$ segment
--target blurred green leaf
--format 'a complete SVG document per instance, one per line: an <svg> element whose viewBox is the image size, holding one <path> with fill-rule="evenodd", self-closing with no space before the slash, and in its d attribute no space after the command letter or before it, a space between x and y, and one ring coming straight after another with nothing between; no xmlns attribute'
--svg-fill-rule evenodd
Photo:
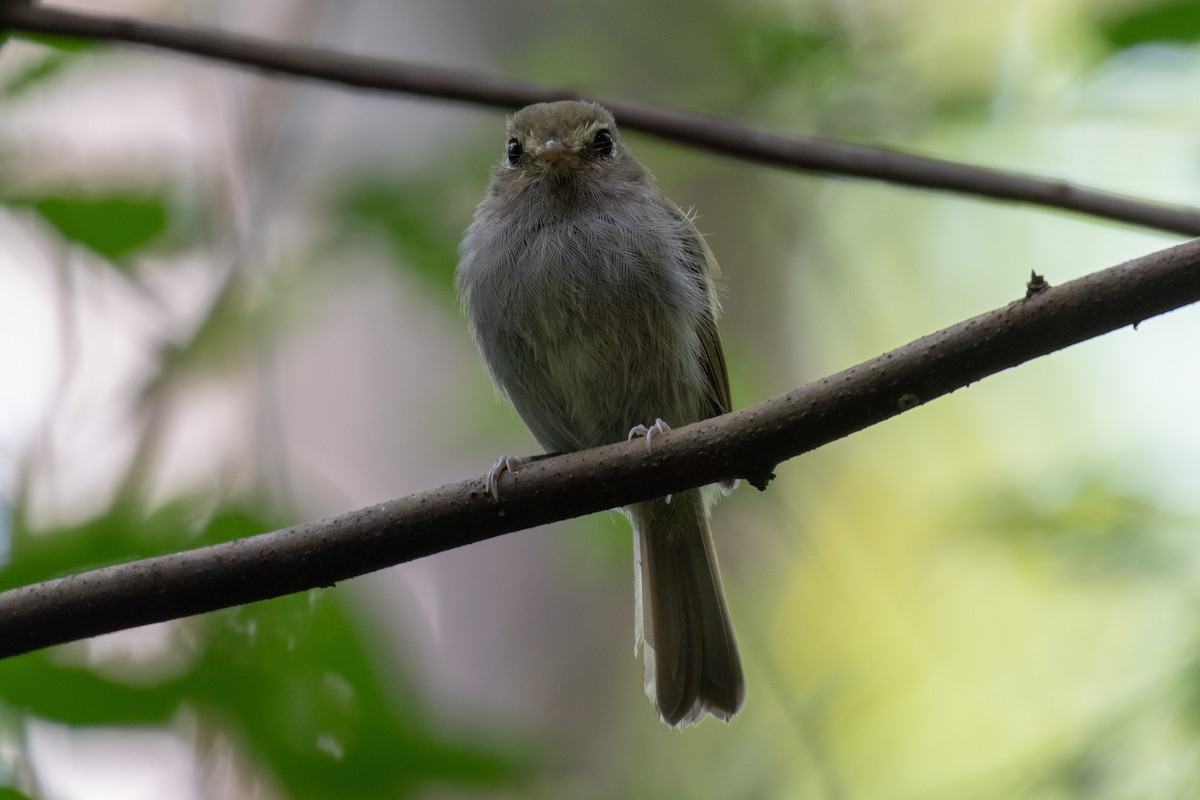
<svg viewBox="0 0 1200 800"><path fill-rule="evenodd" d="M362 233L381 235L396 256L396 266L409 268L421 277L431 289L449 299L453 297L454 274L457 263L457 246L465 227L465 219L462 224L451 223L445 209L455 207L448 196L453 181L422 179L392 181L368 178L349 187L336 202L335 211L342 224L353 234ZM477 190L482 198L483 184Z"/></svg>
<svg viewBox="0 0 1200 800"><path fill-rule="evenodd" d="M1155 503L1153 499L1117 486L1101 478L1087 478L1067 488L1037 486L996 488L983 497L975 499L967 512L987 535L1025 556L1049 562L1070 574L1156 574L1173 567L1177 562L1175 551L1167 532L1188 521Z"/></svg>
<svg viewBox="0 0 1200 800"><path fill-rule="evenodd" d="M11 787L0 787L0 800L31 800L29 796L22 793ZM0 41L0 45L2 45L2 41Z"/></svg>
<svg viewBox="0 0 1200 800"><path fill-rule="evenodd" d="M0 568L0 590L28 584L91 568L169 553L230 540L282 527L283 522L269 519L247 507L227 506L214 512L205 498L181 498L147 514L135 503L119 501L103 514L80 524L51 531L30 531L18 526L11 535L10 561Z"/></svg>
<svg viewBox="0 0 1200 800"><path fill-rule="evenodd" d="M179 707L179 697L166 686L144 687L120 684L102 677L84 666L60 663L53 650L46 650L3 660L0 664L0 698L15 709L44 718L74 725L164 724Z"/></svg>
<svg viewBox="0 0 1200 800"><path fill-rule="evenodd" d="M1200 40L1200 4L1192 0L1176 0L1149 6L1135 7L1127 15L1107 17L1100 25L1100 31L1109 44L1116 49L1124 49L1154 42L1191 42Z"/></svg>
<svg viewBox="0 0 1200 800"><path fill-rule="evenodd" d="M385 670L386 684L356 631L342 595L329 590L316 590L212 614L191 622L200 653L185 674L149 686L115 680L44 651L0 661L0 700L30 714L74 726L166 724L182 707L193 710L207 723L233 729L234 738L250 749L253 762L266 764L295 798L392 798L426 782L508 786L524 773L512 743L484 745L459 744L431 731L414 690L404 687L393 664Z"/></svg>
<svg viewBox="0 0 1200 800"><path fill-rule="evenodd" d="M97 41L85 39L46 34L25 32L15 34L20 38L31 43L40 45L63 52L71 53L92 52L105 50L106 46Z"/></svg>
<svg viewBox="0 0 1200 800"><path fill-rule="evenodd" d="M34 87L59 74L76 59L74 55L56 52L48 55L30 64L15 75L0 88L0 96L7 98L12 98Z"/></svg>
<svg viewBox="0 0 1200 800"><path fill-rule="evenodd" d="M0 89L0 97L12 98L57 76L78 61L80 55L102 51L102 47L95 42L57 37L38 37L34 42L50 47L48 51L17 72ZM34 39L22 33L22 38Z"/></svg>
<svg viewBox="0 0 1200 800"><path fill-rule="evenodd" d="M240 361L266 341L271 332L277 329L277 319L281 314L283 305L280 301L287 291L271 291L272 302L262 303L254 299L241 275L233 272L217 294L200 324L185 342L166 341L160 351L158 361L160 366L158 376L146 387L145 395L152 395L163 385L183 373L217 370Z"/></svg>
<svg viewBox="0 0 1200 800"><path fill-rule="evenodd" d="M184 340L163 340L157 354L159 369L143 389L143 399L150 398L178 380L220 374L243 366L280 336L311 321L309 313L319 300L313 297L322 289L306 264L289 263L248 280L245 272L234 270L228 274L199 323Z"/></svg>
<svg viewBox="0 0 1200 800"><path fill-rule="evenodd" d="M140 192L114 192L102 195L66 194L5 199L8 204L30 208L35 211L66 240L86 247L111 261L116 261L157 240L166 231L168 219L168 205L165 195Z"/></svg>
<svg viewBox="0 0 1200 800"><path fill-rule="evenodd" d="M753 14L733 21L722 29L726 45L732 56L732 62L745 80L756 85L774 86L795 78L815 58L831 50L843 47L845 42L827 30L805 30L782 23L779 18Z"/></svg>
<svg viewBox="0 0 1200 800"><path fill-rule="evenodd" d="M251 744L275 769L294 797L329 798L384 798L397 796L419 784L431 781L498 785L513 782L521 771L514 755L500 755L495 746L477 747L452 743L430 731L419 696L392 664L386 667L372 662L347 613L344 594L319 590L246 607L225 615L214 626L205 659L198 668L201 702L217 703L222 714L237 713ZM379 679L380 673L389 676L386 684Z"/></svg>
<svg viewBox="0 0 1200 800"><path fill-rule="evenodd" d="M178 666L151 682L137 669L118 665L92 670L69 650L46 650L0 661L0 705L71 726L166 725L183 707L194 711L207 725L220 727L251 751L251 762L265 766L296 798L393 798L424 784L509 786L521 778L524 760L512 742L479 744L457 742L434 729L425 717L419 692L405 680L402 668L360 636L346 595L333 590L316 590L186 620L187 632L171 645ZM123 502L99 518L64 530L45 532L15 531L12 562L0 572L0 586L27 583L91 566L225 541L278 526L252 507L233 506L209 510L202 498L178 500L148 515Z"/></svg>

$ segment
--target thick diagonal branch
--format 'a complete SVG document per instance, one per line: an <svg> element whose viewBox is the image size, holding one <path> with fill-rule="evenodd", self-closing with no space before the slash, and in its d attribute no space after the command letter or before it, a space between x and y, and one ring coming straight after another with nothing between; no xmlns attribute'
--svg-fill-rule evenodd
<svg viewBox="0 0 1200 800"><path fill-rule="evenodd" d="M670 493L736 476L762 485L777 464L1025 361L1200 300L1200 239L1052 288L1031 284L1031 296L937 332L857 366L762 403L656 437L652 450L635 441L538 461L504 477L499 505L484 490L482 477L449 485L336 517L223 544L100 569L0 593L0 656L9 656L84 637L302 591L510 532Z"/></svg>
<svg viewBox="0 0 1200 800"><path fill-rule="evenodd" d="M1162 204L1093 189L1068 182L868 146L811 137L786 136L698 113L595 98L611 109L624 129L637 130L728 156L826 174L843 175L1067 210L1191 236L1200 235L1200 209ZM110 16L100 16L44 7L0 2L0 29L44 33L144 45L254 68L270 73L318 80L352 87L446 99L513 109L530 103L579 96L563 89L468 72L345 54L317 48L283 44L251 36Z"/></svg>

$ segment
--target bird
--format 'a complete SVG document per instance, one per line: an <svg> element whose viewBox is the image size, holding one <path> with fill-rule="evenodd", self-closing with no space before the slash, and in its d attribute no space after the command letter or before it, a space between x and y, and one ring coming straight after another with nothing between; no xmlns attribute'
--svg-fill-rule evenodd
<svg viewBox="0 0 1200 800"><path fill-rule="evenodd" d="M547 453L571 452L642 436L648 445L671 428L729 412L731 405L728 373L717 326L716 261L692 219L661 194L649 172L630 153L611 113L601 105L581 99L529 105L508 118L503 152L460 246L455 282L481 356L497 386ZM743 666L721 583L709 522L711 504L719 493L707 486L624 507L633 524L636 580L635 652L642 651L645 690L662 721L673 729L697 723L708 714L727 723L745 703ZM505 456L488 472L487 489L498 498L500 477L529 459Z"/></svg>

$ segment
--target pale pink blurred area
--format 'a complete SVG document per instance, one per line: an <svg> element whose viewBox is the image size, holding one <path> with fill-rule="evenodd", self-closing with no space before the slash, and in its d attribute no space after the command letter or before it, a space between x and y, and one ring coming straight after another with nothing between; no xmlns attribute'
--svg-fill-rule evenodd
<svg viewBox="0 0 1200 800"><path fill-rule="evenodd" d="M160 731L118 729L82 731L73 731L65 727L38 722L28 732L31 757L43 777L41 788L47 798L87 797L91 800L156 800L167 796L181 800L198 800L207 796L203 791L190 742Z"/></svg>

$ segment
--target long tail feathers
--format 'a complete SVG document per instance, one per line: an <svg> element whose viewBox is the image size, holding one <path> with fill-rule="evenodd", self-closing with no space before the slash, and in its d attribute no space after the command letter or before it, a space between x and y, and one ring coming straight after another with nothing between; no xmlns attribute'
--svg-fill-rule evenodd
<svg viewBox="0 0 1200 800"><path fill-rule="evenodd" d="M637 642L643 646L646 692L664 722L675 728L696 723L707 713L727 722L742 706L745 690L741 661L723 594L703 500L697 490L675 495L669 503L658 499L629 508L634 523L637 578Z"/></svg>

